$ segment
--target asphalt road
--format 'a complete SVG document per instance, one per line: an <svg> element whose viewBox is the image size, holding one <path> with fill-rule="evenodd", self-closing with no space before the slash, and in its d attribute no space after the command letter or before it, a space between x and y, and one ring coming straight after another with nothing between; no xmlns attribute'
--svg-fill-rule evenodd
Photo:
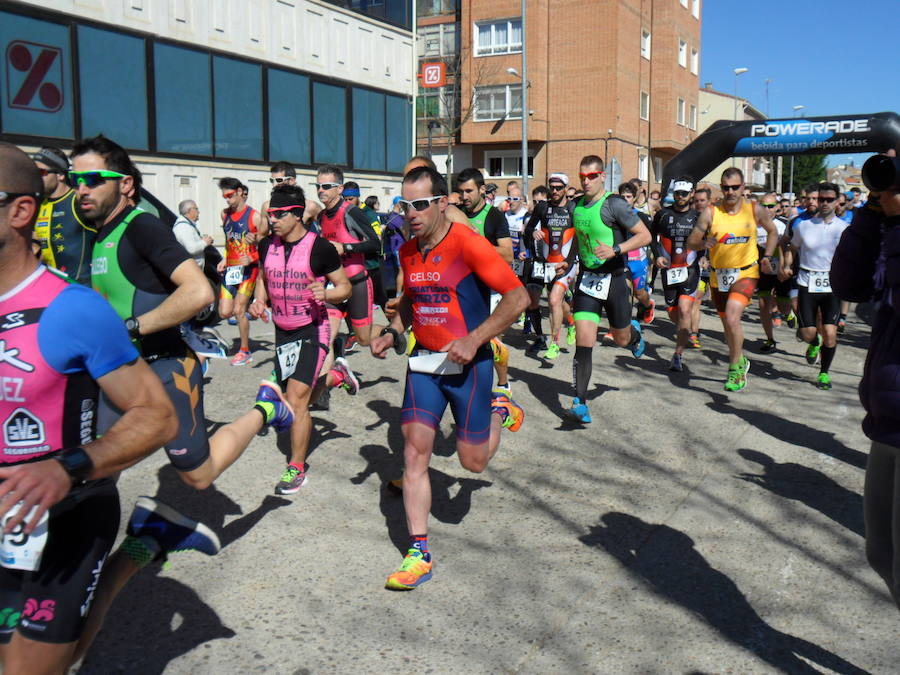
<svg viewBox="0 0 900 675"><path fill-rule="evenodd" d="M688 351L683 375L667 371L674 331L659 311L642 360L618 348L597 347L590 400L594 423L582 429L561 422L561 410L569 405L572 349L550 367L525 356L518 330L511 330L513 394L528 414L521 432L506 435L488 471L476 476L462 469L454 456L450 414L444 420L431 474L434 496L430 540L435 559L434 578L410 594L385 591L382 583L400 562L407 536L401 500L385 492L383 482L400 474L402 443L399 416L404 366L400 356L379 362L363 351L349 357L364 383L358 397L335 391L329 412L316 412L308 485L289 499L272 495L289 445L273 433L257 436L242 458L208 490L195 493L183 485L160 452L125 473L120 482L125 513L138 495L155 495L212 526L220 535L224 549L214 559L192 553L173 555L170 569L146 568L124 589L80 672L84 673L309 673L340 672L531 673L898 672L900 615L865 560L861 497L867 450L856 392L869 329L854 319L842 337L832 371L834 390L821 392L813 384L818 369L807 365L789 328L778 329L779 352L754 356L763 336L754 314L747 328L751 369L748 389L732 395L722 389L728 362L717 317L705 313L701 350ZM208 426L217 428L251 406L258 382L271 369L273 328L253 322L254 364L236 369L223 360L213 363L205 386ZM237 329L222 325L222 334L236 337Z"/></svg>

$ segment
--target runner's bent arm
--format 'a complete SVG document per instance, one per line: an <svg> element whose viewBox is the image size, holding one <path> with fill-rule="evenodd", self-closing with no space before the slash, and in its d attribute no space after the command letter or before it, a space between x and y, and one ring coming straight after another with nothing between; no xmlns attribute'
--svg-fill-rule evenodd
<svg viewBox="0 0 900 675"><path fill-rule="evenodd" d="M180 324L194 316L204 307L214 301L214 296L208 281L196 263L189 259L180 264L170 275L171 281L177 286L176 290L155 308L137 317L141 335L148 335Z"/></svg>
<svg viewBox="0 0 900 675"><path fill-rule="evenodd" d="M757 224L767 231L767 239L765 251L765 256L770 259L774 254L779 242L779 235L768 209L757 204L754 207Z"/></svg>
<svg viewBox="0 0 900 675"><path fill-rule="evenodd" d="M357 243L348 243L340 244L336 242L332 242L338 250L341 255L350 253L379 254L381 250L381 242L371 222L359 208L351 207L345 215L347 230L356 236L361 241Z"/></svg>
<svg viewBox="0 0 900 675"><path fill-rule="evenodd" d="M709 210L704 210L699 215L697 221L693 230L689 236L686 243L687 248L696 251L701 251L707 248L705 241L707 236L708 230L711 224L711 215Z"/></svg>
<svg viewBox="0 0 900 675"><path fill-rule="evenodd" d="M329 303L337 305L343 302L349 298L352 292L352 286L342 265L335 270L326 275L327 279L332 283L334 287L329 289L326 288L324 294L324 300Z"/></svg>

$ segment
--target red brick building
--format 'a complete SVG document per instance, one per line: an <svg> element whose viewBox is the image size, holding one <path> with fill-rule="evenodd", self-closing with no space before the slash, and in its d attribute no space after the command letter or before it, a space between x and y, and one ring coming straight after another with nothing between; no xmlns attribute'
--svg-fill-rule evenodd
<svg viewBox="0 0 900 675"><path fill-rule="evenodd" d="M563 171L576 181L580 157L590 153L619 161L623 179L639 176L653 183L660 181L664 163L697 136L700 42L700 0L527 0L525 45L527 50L530 119L528 129L532 185L543 183L550 171ZM471 150L471 162L496 181L521 177L521 80L508 72L509 67L521 72L522 31L520 0L460 1L460 40L462 56L461 110L473 109L461 129L460 142ZM465 168L458 157L454 171Z"/></svg>

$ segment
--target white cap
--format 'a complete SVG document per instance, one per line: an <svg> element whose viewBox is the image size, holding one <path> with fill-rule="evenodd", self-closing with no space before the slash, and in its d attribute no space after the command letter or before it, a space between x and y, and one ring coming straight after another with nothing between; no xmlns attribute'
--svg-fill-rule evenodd
<svg viewBox="0 0 900 675"><path fill-rule="evenodd" d="M555 180L561 182L565 185L569 185L569 180L566 174L561 172L555 172L551 173L548 179L548 183Z"/></svg>
<svg viewBox="0 0 900 675"><path fill-rule="evenodd" d="M693 190L693 183L686 181L678 181L674 183L673 188L672 187L673 192L681 191L685 192L689 192Z"/></svg>

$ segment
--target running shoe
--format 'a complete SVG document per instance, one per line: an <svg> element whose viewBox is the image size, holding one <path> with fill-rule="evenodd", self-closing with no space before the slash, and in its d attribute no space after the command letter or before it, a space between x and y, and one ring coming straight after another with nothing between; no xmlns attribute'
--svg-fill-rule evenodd
<svg viewBox="0 0 900 675"><path fill-rule="evenodd" d="M777 311L771 313L772 323L774 327L781 327L783 319L781 313Z"/></svg>
<svg viewBox="0 0 900 675"><path fill-rule="evenodd" d="M530 317L526 316L521 332L523 336L529 335L533 335L534 332Z"/></svg>
<svg viewBox="0 0 900 675"><path fill-rule="evenodd" d="M526 317L524 312L523 312L514 320L512 324L513 326L517 326L524 325L525 319Z"/></svg>
<svg viewBox="0 0 900 675"><path fill-rule="evenodd" d="M567 334L566 341L569 346L575 345L576 341L576 329L574 324L567 325Z"/></svg>
<svg viewBox="0 0 900 675"><path fill-rule="evenodd" d="M601 339L601 343L605 346L615 346L615 341L611 331L609 331L603 335Z"/></svg>
<svg viewBox="0 0 900 675"><path fill-rule="evenodd" d="M639 338L638 342L629 346L635 358L639 358L643 355L645 348L645 341L643 337L640 324L635 320L631 320L631 326L638 332Z"/></svg>
<svg viewBox="0 0 900 675"><path fill-rule="evenodd" d="M846 328L846 315L842 314L838 318L837 331L839 333L844 333Z"/></svg>
<svg viewBox="0 0 900 675"><path fill-rule="evenodd" d="M536 354L540 352L548 349L548 340L546 336L538 336L536 340L526 349L526 354Z"/></svg>
<svg viewBox="0 0 900 675"><path fill-rule="evenodd" d="M201 363L202 376L206 377L207 371L208 373L210 359L208 358L204 358Z"/></svg>
<svg viewBox="0 0 900 675"><path fill-rule="evenodd" d="M410 548L398 570L389 576L384 587L393 590L411 590L432 578L433 563L430 554L424 554L416 548Z"/></svg>
<svg viewBox="0 0 900 675"><path fill-rule="evenodd" d="M297 493L303 485L307 484L306 464L302 470L291 464L288 464L275 488L275 494L282 495L288 495Z"/></svg>
<svg viewBox="0 0 900 675"><path fill-rule="evenodd" d="M256 404L267 411L267 423L278 432L287 431L292 426L294 419L294 413L292 408L285 398L280 386L276 383L267 380L261 382L256 399Z"/></svg>
<svg viewBox="0 0 900 675"><path fill-rule="evenodd" d="M699 339L699 335L695 333L691 333L689 337L689 343L691 348L696 349L700 349L702 345L701 344Z"/></svg>
<svg viewBox="0 0 900 675"><path fill-rule="evenodd" d="M815 343L808 346L805 357L807 362L811 365L815 364L818 358L820 352L821 346L821 336L817 335Z"/></svg>
<svg viewBox="0 0 900 675"><path fill-rule="evenodd" d="M208 527L183 515L168 505L154 498L143 496L137 499L134 510L131 514L127 528L127 534L137 538L149 538L158 544L162 558L166 553L195 550L211 556L220 551L220 543L216 534Z"/></svg>
<svg viewBox="0 0 900 675"><path fill-rule="evenodd" d="M682 355L678 354L674 354L672 358L669 366L669 370L675 372L682 372L684 368L683 366Z"/></svg>
<svg viewBox="0 0 900 675"><path fill-rule="evenodd" d="M495 385L492 392L493 395L501 394L511 398L511 387L509 383L505 385Z"/></svg>
<svg viewBox="0 0 900 675"><path fill-rule="evenodd" d="M817 388L824 390L831 390L832 386L828 372L821 372L818 376L817 383Z"/></svg>
<svg viewBox="0 0 900 675"><path fill-rule="evenodd" d="M310 403L310 408L315 410L328 411L330 408L330 400L331 390L326 388L321 393L316 401Z"/></svg>
<svg viewBox="0 0 900 675"><path fill-rule="evenodd" d="M651 298L649 307L641 306L642 314L642 322L645 324L649 324L653 322L655 315L655 301Z"/></svg>
<svg viewBox="0 0 900 675"><path fill-rule="evenodd" d="M237 324L237 320L236 318L232 316L233 317L229 317L227 321L228 325L232 326L236 326Z"/></svg>
<svg viewBox="0 0 900 675"><path fill-rule="evenodd" d="M737 364L730 365L727 380L723 388L727 391L739 391L743 389L747 386L747 375L750 365L749 359L742 355L741 361Z"/></svg>
<svg viewBox="0 0 900 675"><path fill-rule="evenodd" d="M581 402L579 398L575 397L573 400L571 408L567 412L568 416L575 421L584 424L590 423L592 420L589 410L586 404Z"/></svg>
<svg viewBox="0 0 900 675"><path fill-rule="evenodd" d="M232 359L230 363L233 366L241 366L246 365L252 363L253 359L249 351L239 350Z"/></svg>
<svg viewBox="0 0 900 675"><path fill-rule="evenodd" d="M798 324L797 318L795 313L792 310L786 318L786 323L790 329L796 329Z"/></svg>
<svg viewBox="0 0 900 675"><path fill-rule="evenodd" d="M358 346L358 339L355 334L347 337L344 343L343 350L343 354L346 355L355 352Z"/></svg>
<svg viewBox="0 0 900 675"><path fill-rule="evenodd" d="M349 366L348 362L342 357L335 359L332 369L339 372L343 378L340 386L344 388L350 395L356 395L359 390L359 381Z"/></svg>
<svg viewBox="0 0 900 675"><path fill-rule="evenodd" d="M501 418L503 428L507 428L512 432L518 431L521 427L524 420L524 410L517 404L505 393L503 393L499 390L492 391L492 413L495 412L499 414Z"/></svg>
<svg viewBox="0 0 900 675"><path fill-rule="evenodd" d="M775 352L777 343L775 341L766 339L762 345L759 349L760 353L769 354Z"/></svg>
<svg viewBox="0 0 900 675"><path fill-rule="evenodd" d="M545 352L543 358L550 360L554 360L558 357L560 353L560 349L559 345L552 341Z"/></svg>

